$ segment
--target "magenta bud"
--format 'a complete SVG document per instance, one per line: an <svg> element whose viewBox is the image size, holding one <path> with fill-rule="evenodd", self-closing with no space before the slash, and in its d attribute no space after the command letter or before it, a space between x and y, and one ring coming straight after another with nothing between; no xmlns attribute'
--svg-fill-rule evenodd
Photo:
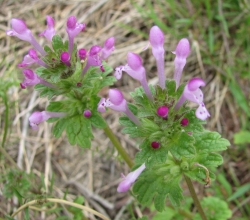
<svg viewBox="0 0 250 220"><path fill-rule="evenodd" d="M160 143L156 141L155 141L151 143L151 147L155 149L158 149L160 147Z"/></svg>
<svg viewBox="0 0 250 220"><path fill-rule="evenodd" d="M165 118L167 118L169 109L167 108L169 107L163 106L162 106L157 109L157 113L160 117Z"/></svg>
<svg viewBox="0 0 250 220"><path fill-rule="evenodd" d="M79 81L76 85L77 87L81 87L82 85L81 81L80 83Z"/></svg>
<svg viewBox="0 0 250 220"><path fill-rule="evenodd" d="M80 60L84 60L85 59L87 55L87 51L83 48L78 50L78 55L80 59Z"/></svg>
<svg viewBox="0 0 250 220"><path fill-rule="evenodd" d="M85 116L83 117L89 118L92 114L90 110L85 110L83 114Z"/></svg>
<svg viewBox="0 0 250 220"><path fill-rule="evenodd" d="M60 60L68 66L70 66L70 54L67 52L62 52L61 55L60 59L62 59Z"/></svg>
<svg viewBox="0 0 250 220"><path fill-rule="evenodd" d="M187 126L189 122L190 121L186 118L183 118L181 121L181 125L183 126Z"/></svg>

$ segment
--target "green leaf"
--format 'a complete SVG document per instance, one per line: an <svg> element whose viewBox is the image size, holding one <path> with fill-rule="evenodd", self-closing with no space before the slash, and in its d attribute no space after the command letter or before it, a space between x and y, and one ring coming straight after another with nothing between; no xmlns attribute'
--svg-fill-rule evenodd
<svg viewBox="0 0 250 220"><path fill-rule="evenodd" d="M164 175L157 175L155 171L155 169L159 169L159 166L156 166L151 169L146 169L139 177L139 178L134 185L133 190L134 195L137 197L138 201L144 205L149 205L154 197L154 203L155 207L158 211L162 211L164 210L166 201L165 201L167 196L168 196L173 206L179 206L180 202L183 198L182 194L182 190L179 184L180 179L180 175L174 176L173 176L169 173L165 172L167 173Z"/></svg>
<svg viewBox="0 0 250 220"><path fill-rule="evenodd" d="M66 118L62 118L60 119L59 119L53 128L53 130L52 131L55 137L58 138L62 135L62 133L66 127L68 122L68 119Z"/></svg>
<svg viewBox="0 0 250 220"><path fill-rule="evenodd" d="M194 133L193 135L196 141L194 145L195 145L197 152L209 152L222 151L227 149L227 146L230 146L230 142L226 139L223 138L222 139L220 134L216 132L211 132L207 131L203 133Z"/></svg>
<svg viewBox="0 0 250 220"><path fill-rule="evenodd" d="M213 153L209 153L211 154L203 153L205 154L200 154L197 159L199 163L207 167L216 167L222 164L223 162L223 157L219 154Z"/></svg>
<svg viewBox="0 0 250 220"><path fill-rule="evenodd" d="M234 134L234 143L237 144L243 144L250 143L250 131L242 130L239 132Z"/></svg>
<svg viewBox="0 0 250 220"><path fill-rule="evenodd" d="M84 148L89 148L91 144L91 138L93 138L90 119L89 120L81 115L77 115L70 118L68 118L67 122L66 131L69 142L72 145L78 144L80 146Z"/></svg>
<svg viewBox="0 0 250 220"><path fill-rule="evenodd" d="M160 164L165 163L168 156L168 150L166 147L162 146L159 147L161 148L155 149L151 147L151 143L147 140L145 140L140 146L140 147L142 150L136 153L135 161L139 164L146 163L146 167L149 168L157 164Z"/></svg>
<svg viewBox="0 0 250 220"><path fill-rule="evenodd" d="M203 208L205 213L208 220L226 220L231 218L232 216L232 212L229 208L226 202L216 197L206 197L202 199L201 204ZM202 219L198 213L194 216L193 220L200 220Z"/></svg>
<svg viewBox="0 0 250 220"><path fill-rule="evenodd" d="M54 37L53 35L52 42L52 46L55 52L60 51L64 51L65 47L64 48L64 44L61 38L59 37L61 36L56 35Z"/></svg>
<svg viewBox="0 0 250 220"><path fill-rule="evenodd" d="M169 150L176 159L181 159L181 157L192 157L194 156L196 152L194 146L193 147L194 142L194 138L190 135L185 132L179 132L181 133L177 133L168 141L167 146Z"/></svg>
<svg viewBox="0 0 250 220"><path fill-rule="evenodd" d="M98 128L103 128L107 126L106 122L105 121L101 115L99 113L95 112L94 112L89 119L91 121L92 125Z"/></svg>

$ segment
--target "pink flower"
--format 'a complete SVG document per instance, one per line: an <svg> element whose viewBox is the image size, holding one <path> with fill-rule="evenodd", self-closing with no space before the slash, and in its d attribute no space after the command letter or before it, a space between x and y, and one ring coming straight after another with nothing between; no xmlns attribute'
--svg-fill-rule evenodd
<svg viewBox="0 0 250 220"><path fill-rule="evenodd" d="M29 118L30 126L31 126L33 130L38 130L38 124L39 124L44 121L48 120L50 118L58 118L66 116L66 113L60 112L51 112L43 111L41 112L36 112L32 113L32 114Z"/></svg>
<svg viewBox="0 0 250 220"><path fill-rule="evenodd" d="M140 123L138 119L136 117L130 110L128 107L127 102L124 98L122 92L117 89L110 89L109 92L109 97L106 101L103 97L98 104L98 108L97 108L99 112L105 112L105 107L107 107L113 109L113 110L125 113L130 119L130 120L134 122L135 124L140 125Z"/></svg>
<svg viewBox="0 0 250 220"><path fill-rule="evenodd" d="M74 47L74 38L78 35L82 30L83 32L86 26L84 23L80 24L79 22L78 24L75 16L70 16L67 21L67 25L66 30L68 34L69 41L68 48L68 53L71 55L72 52Z"/></svg>
<svg viewBox="0 0 250 220"><path fill-rule="evenodd" d="M159 84L162 89L166 88L165 87L165 79L166 81L164 66L165 66L164 61L164 52L165 54L164 45L164 34L160 29L158 26L153 26L150 31L149 37L150 43L152 47L152 51L153 55L155 58L157 63L157 67L159 80Z"/></svg>
<svg viewBox="0 0 250 220"><path fill-rule="evenodd" d="M180 87L179 86L182 73L183 70L186 63L186 59L190 52L190 45L188 39L184 38L182 39L181 39L177 45L176 49L173 53L176 55L174 62L175 67L174 78L176 82L176 88Z"/></svg>
<svg viewBox="0 0 250 220"><path fill-rule="evenodd" d="M198 78L194 78L190 80L185 87L183 93L177 103L175 107L176 110L180 108L180 107L185 101L186 100L199 104L199 106L197 110L196 111L196 117L202 120L206 120L210 115L205 106L203 102L203 94L199 87L204 86L205 86L205 82L202 79Z"/></svg>
<svg viewBox="0 0 250 220"><path fill-rule="evenodd" d="M131 186L136 180L146 167L144 162L140 167L135 170L131 172L126 176L123 174L121 174L121 175L123 179L118 186L117 191L118 192L127 192L130 188Z"/></svg>
<svg viewBox="0 0 250 220"><path fill-rule="evenodd" d="M46 54L46 53L39 43L36 40L29 29L27 27L24 21L20 19L14 18L12 19L11 20L11 24L13 29L6 32L7 35L11 36L15 36L22 40L27 41L32 44L35 49L41 53L41 55L45 56Z"/></svg>

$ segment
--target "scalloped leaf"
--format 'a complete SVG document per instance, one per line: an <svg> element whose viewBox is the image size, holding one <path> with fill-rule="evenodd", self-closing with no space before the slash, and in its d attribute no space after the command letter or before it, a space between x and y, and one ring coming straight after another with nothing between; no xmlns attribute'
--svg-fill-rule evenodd
<svg viewBox="0 0 250 220"><path fill-rule="evenodd" d="M179 184L180 180L180 175L178 175L174 177L170 174L166 172L166 174L164 175L157 175L154 169L157 169L157 167L153 167L152 169L148 169L148 167L139 177L139 178L134 185L133 190L134 195L135 195L139 202L143 204L144 205L150 205L151 202L154 197L154 204L156 209L160 212L164 210L167 196L172 204L172 205L177 206L179 206L182 199L183 199L182 190Z"/></svg>
<svg viewBox="0 0 250 220"><path fill-rule="evenodd" d="M90 148L91 142L91 138L93 138L91 124L90 120L86 118L81 115L76 115L78 116L75 116L68 118L66 128L66 133L70 144L73 145L77 144L81 147L86 148Z"/></svg>
<svg viewBox="0 0 250 220"><path fill-rule="evenodd" d="M169 150L176 159L181 159L181 157L194 157L196 152L194 146L193 146L195 139L190 135L185 132L179 132L181 133L176 133L172 138L171 136L171 140L169 140L167 145Z"/></svg>
<svg viewBox="0 0 250 220"><path fill-rule="evenodd" d="M217 132L213 132L207 131L203 133L194 133L193 135L196 141L194 145L196 148L198 153L205 152L213 152L226 150L229 145L230 147L230 143L227 139L221 138L221 135Z"/></svg>

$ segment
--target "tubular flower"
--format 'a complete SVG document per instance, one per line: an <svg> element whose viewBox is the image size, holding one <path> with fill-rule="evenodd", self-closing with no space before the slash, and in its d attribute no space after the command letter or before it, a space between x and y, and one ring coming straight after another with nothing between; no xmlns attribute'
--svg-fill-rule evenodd
<svg viewBox="0 0 250 220"><path fill-rule="evenodd" d="M15 36L22 40L27 41L31 44L32 44L35 49L40 52L42 56L46 55L46 53L39 43L36 40L29 29L27 28L26 24L23 20L15 18L11 19L11 25L13 29L6 32L7 35L11 36Z"/></svg>
<svg viewBox="0 0 250 220"><path fill-rule="evenodd" d="M78 35L82 30L83 32L86 26L83 22L83 24L77 23L76 17L74 16L70 16L67 21L67 25L66 30L68 34L69 41L68 48L68 53L71 55L72 52L74 47L74 38Z"/></svg>
<svg viewBox="0 0 250 220"><path fill-rule="evenodd" d="M47 120L50 118L58 118L66 116L66 113L60 112L51 112L43 111L41 112L36 112L32 113L32 114L29 118L30 126L31 126L33 130L38 130L38 124Z"/></svg>
<svg viewBox="0 0 250 220"><path fill-rule="evenodd" d="M205 106L203 102L203 94L199 87L204 86L205 86L205 82L202 79L198 78L194 78L190 80L185 87L183 93L177 103L175 107L176 110L180 108L180 107L185 101L186 100L199 104L199 106L197 110L196 111L196 117L202 120L204 120L208 117L210 117L210 115Z"/></svg>
<svg viewBox="0 0 250 220"><path fill-rule="evenodd" d="M17 66L21 68L25 67L34 63L35 63L35 60L33 58L32 59L28 53L27 55L25 55L22 61L22 63L19 63Z"/></svg>
<svg viewBox="0 0 250 220"><path fill-rule="evenodd" d="M118 186L117 191L118 192L127 192L130 188L131 186L136 180L146 167L144 162L140 167L135 170L131 172L126 176L123 174L121 174L121 175L123 179Z"/></svg>
<svg viewBox="0 0 250 220"><path fill-rule="evenodd" d="M177 45L176 50L173 52L176 56L174 62L175 68L174 75L174 79L176 82L176 89L178 88L180 84L180 80L181 78L182 72L186 63L186 59L190 52L190 45L188 39L184 38L182 39L181 39Z"/></svg>
<svg viewBox="0 0 250 220"><path fill-rule="evenodd" d="M22 83L20 83L21 88L24 89L28 86L32 86L38 84L42 84L48 87L54 88L55 87L51 84L47 82L41 78L35 73L30 69L27 69L23 70L23 73L25 77Z"/></svg>
<svg viewBox="0 0 250 220"><path fill-rule="evenodd" d="M52 41L53 36L54 36L56 31L55 31L54 27L55 23L53 18L50 16L46 16L47 24L47 29L45 29L41 34L40 32L39 36L43 36L47 38L50 41Z"/></svg>
<svg viewBox="0 0 250 220"><path fill-rule="evenodd" d="M157 63L157 67L159 80L159 84L162 89L166 88L165 87L165 80L166 80L164 68L164 52L165 54L164 45L164 34L160 29L158 26L153 26L150 31L149 38L150 43L152 47L152 51L153 55L155 58Z"/></svg>
<svg viewBox="0 0 250 220"><path fill-rule="evenodd" d="M130 119L132 121L137 125L140 125L140 122L130 110L128 107L127 102L124 98L122 93L117 89L110 89L109 92L109 97L106 101L103 97L98 104L98 106L97 110L100 112L105 112L105 107L107 107L113 109L113 110L125 113Z"/></svg>
<svg viewBox="0 0 250 220"><path fill-rule="evenodd" d="M133 78L139 81L140 81L141 84L147 96L150 100L153 100L153 97L151 92L147 83L145 69L142 64L142 61L139 55L135 54L136 53L129 52L127 55L127 64L124 66L120 66L115 69L115 71L114 75L118 80L120 79L122 75L122 71L126 72L128 74Z"/></svg>

